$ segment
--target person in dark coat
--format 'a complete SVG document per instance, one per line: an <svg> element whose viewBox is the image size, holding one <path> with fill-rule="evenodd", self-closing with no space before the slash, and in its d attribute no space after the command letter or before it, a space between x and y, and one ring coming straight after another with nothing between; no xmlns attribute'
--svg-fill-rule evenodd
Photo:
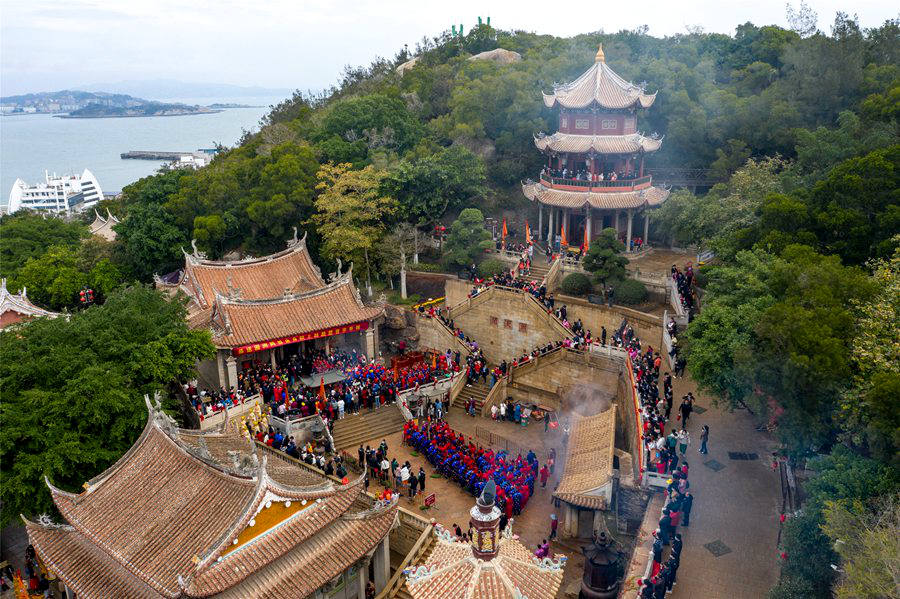
<svg viewBox="0 0 900 599"><path fill-rule="evenodd" d="M687 429L687 423L692 411L692 405L689 399L686 396L679 407L682 423L682 428Z"/></svg>
<svg viewBox="0 0 900 599"><path fill-rule="evenodd" d="M659 521L659 536L665 546L669 545L672 523L669 509L667 508L663 510L663 515Z"/></svg>
<svg viewBox="0 0 900 599"><path fill-rule="evenodd" d="M680 557L676 555L672 555L666 562L666 569L668 570L667 581L667 590L671 590L673 585L675 585L677 581L677 571L680 564Z"/></svg>
<svg viewBox="0 0 900 599"><path fill-rule="evenodd" d="M692 509L693 497L690 492L691 491L686 491L681 503L681 509L683 514L683 518L682 525L686 527L689 526L691 510Z"/></svg>
<svg viewBox="0 0 900 599"><path fill-rule="evenodd" d="M418 485L421 492L424 493L425 489L426 477L424 469L421 466L418 475Z"/></svg>
<svg viewBox="0 0 900 599"><path fill-rule="evenodd" d="M654 599L654 585L648 577L638 581L641 590L639 595L640 599Z"/></svg>
<svg viewBox="0 0 900 599"><path fill-rule="evenodd" d="M659 537L658 530L653 532L654 541L652 547L652 563L651 576L655 576L659 573L662 562L662 556L663 544L661 538Z"/></svg>
<svg viewBox="0 0 900 599"><path fill-rule="evenodd" d="M680 554L683 546L683 542L681 533L674 533L672 541L672 548L671 555L675 556L680 560Z"/></svg>

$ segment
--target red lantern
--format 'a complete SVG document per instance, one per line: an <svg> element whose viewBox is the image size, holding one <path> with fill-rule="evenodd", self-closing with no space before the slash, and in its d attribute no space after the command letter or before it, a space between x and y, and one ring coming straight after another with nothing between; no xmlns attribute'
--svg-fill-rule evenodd
<svg viewBox="0 0 900 599"><path fill-rule="evenodd" d="M348 476L347 478L346 476L342 478L342 484L345 485L349 483Z"/></svg>

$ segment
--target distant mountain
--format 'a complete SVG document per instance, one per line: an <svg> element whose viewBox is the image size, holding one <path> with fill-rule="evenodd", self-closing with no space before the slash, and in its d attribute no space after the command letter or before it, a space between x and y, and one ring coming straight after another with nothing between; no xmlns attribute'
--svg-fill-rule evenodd
<svg viewBox="0 0 900 599"><path fill-rule="evenodd" d="M97 83L78 87L90 91L103 90L103 91L156 99L177 98L228 98L251 97L289 97L294 91L288 88L268 88L256 86L242 86L227 84L187 82L169 79L156 79L154 80L136 80L107 83Z"/></svg>
<svg viewBox="0 0 900 599"><path fill-rule="evenodd" d="M97 118L120 117L165 116L212 113L221 111L215 108L177 103L166 103L147 100L129 95L104 92L91 92L75 90L64 90L55 92L33 93L0 98L3 112L8 114L29 113L53 114L66 118Z"/></svg>

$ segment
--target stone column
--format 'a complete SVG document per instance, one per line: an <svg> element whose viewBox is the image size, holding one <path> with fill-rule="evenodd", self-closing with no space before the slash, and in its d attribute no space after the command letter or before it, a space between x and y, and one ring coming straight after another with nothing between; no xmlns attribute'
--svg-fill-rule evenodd
<svg viewBox="0 0 900 599"><path fill-rule="evenodd" d="M538 233L537 237L539 241L543 236L543 215L542 204L538 201L539 213Z"/></svg>
<svg viewBox="0 0 900 599"><path fill-rule="evenodd" d="M357 595L358 599L365 599L365 589L367 582L369 558L363 560L359 568L357 586Z"/></svg>
<svg viewBox="0 0 900 599"><path fill-rule="evenodd" d="M228 381L226 384L226 388L233 386L237 387L238 383L237 374L237 363L235 358L233 355L229 355L225 360L227 369L228 377Z"/></svg>
<svg viewBox="0 0 900 599"><path fill-rule="evenodd" d="M374 580L376 589L376 593L382 591L390 578L389 536L385 536L383 540L377 547L373 556L374 562Z"/></svg>
<svg viewBox="0 0 900 599"><path fill-rule="evenodd" d="M644 218L643 237L643 242L645 245L648 243L649 223L649 211L645 209L643 213Z"/></svg>
<svg viewBox="0 0 900 599"><path fill-rule="evenodd" d="M228 380L226 377L225 360L226 352L223 350L217 350L217 354L216 358L218 374L218 383L220 387L228 387Z"/></svg>
<svg viewBox="0 0 900 599"><path fill-rule="evenodd" d="M371 361L375 360L376 355L375 332L372 327L371 327L364 332L364 351L367 357Z"/></svg>
<svg viewBox="0 0 900 599"><path fill-rule="evenodd" d="M276 351L274 348L270 350L270 362L273 369L273 370L277 369L276 355Z"/></svg>
<svg viewBox="0 0 900 599"><path fill-rule="evenodd" d="M548 244L552 247L553 238L554 234L554 209L550 208L548 211L548 233L547 238Z"/></svg>
<svg viewBox="0 0 900 599"><path fill-rule="evenodd" d="M620 210L616 209L614 217L614 227L616 230L616 236L618 240L619 226L619 214Z"/></svg>
<svg viewBox="0 0 900 599"><path fill-rule="evenodd" d="M632 250L630 248L632 236L633 220L633 210L628 208L627 215L627 231L626 240L625 244L626 252L630 252Z"/></svg>

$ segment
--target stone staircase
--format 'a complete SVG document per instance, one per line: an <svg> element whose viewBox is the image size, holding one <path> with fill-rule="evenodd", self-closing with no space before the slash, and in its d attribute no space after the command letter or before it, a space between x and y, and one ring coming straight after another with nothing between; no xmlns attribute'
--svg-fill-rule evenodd
<svg viewBox="0 0 900 599"><path fill-rule="evenodd" d="M491 388L488 385L478 382L476 383L469 383L464 386L454 401L451 407L457 407L464 410L466 405L470 398L475 398L476 414L480 414L485 399Z"/></svg>
<svg viewBox="0 0 900 599"><path fill-rule="evenodd" d="M551 265L546 263L546 258L543 254L539 255L536 252L532 262L530 274L527 277L528 279L539 280L539 281L544 279L549 271Z"/></svg>
<svg viewBox="0 0 900 599"><path fill-rule="evenodd" d="M345 449L355 456L354 450L368 441L370 445L377 445L384 437L402 430L405 420L396 404L390 404L371 411L364 408L357 414L348 416L334 423L333 435L334 443L337 450Z"/></svg>
<svg viewBox="0 0 900 599"><path fill-rule="evenodd" d="M411 566L413 568L424 564L428 560L436 545L436 541L434 536L432 533L426 546L422 548ZM394 593L389 596L393 599L413 599L404 582Z"/></svg>

